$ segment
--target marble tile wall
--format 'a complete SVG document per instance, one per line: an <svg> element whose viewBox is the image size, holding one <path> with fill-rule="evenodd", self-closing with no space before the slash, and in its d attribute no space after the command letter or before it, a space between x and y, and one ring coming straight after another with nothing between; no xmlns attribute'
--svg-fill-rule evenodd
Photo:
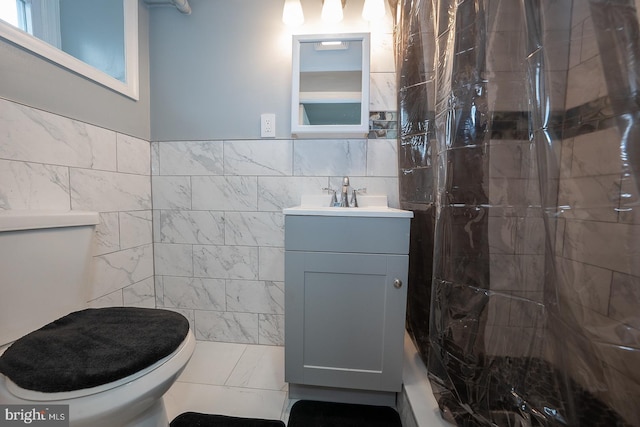
<svg viewBox="0 0 640 427"><path fill-rule="evenodd" d="M555 2L555 7L570 7L573 3L570 33L557 22L553 39L542 38L544 48L551 39L554 44L546 56L551 84L547 86L552 111L550 127L556 157L560 164L559 172L548 170L549 178L558 179L558 212L549 222L550 227L556 227L555 254L557 281L562 317L580 331L579 338L562 337L569 358L565 362L571 377L593 392L628 420L638 419L638 409L624 397L638 392L638 377L631 368L639 363L637 308L640 271L636 261L640 255L637 243L639 235L637 208L638 192L634 174L625 160L624 140L616 121L616 103L626 101L609 97L608 63L601 58L597 30L590 2L573 1L562 4ZM536 178L534 145L528 139L528 130L516 114L522 102L516 95L492 97L490 84L489 102L503 110L493 116L492 140L488 147L489 194L491 206L488 235L491 257L491 289L497 293L488 306L487 350L490 354L531 355L546 357L545 349L528 345L544 342L545 338L537 327L544 317L544 229L542 220L532 207L540 205ZM496 37L495 46L505 43L502 52L513 48L518 42L518 34L515 30L507 41ZM514 73L507 69L495 69L500 63L499 57L487 61L491 73ZM567 68L565 85L553 75L561 70L560 63ZM568 61L557 61L562 52L568 56ZM503 83L499 78L494 89L500 91ZM504 74L510 78L518 79L515 74Z"/></svg>
<svg viewBox="0 0 640 427"><path fill-rule="evenodd" d="M151 151L149 142L0 99L0 128L7 129L0 137L0 209L58 209L95 210L101 214L96 231L89 304L93 306L128 305L171 308L186 313L201 340L283 344L283 208L299 204L301 194L318 192L328 185L338 187L343 174L350 175L354 186L367 188L370 194L389 194L390 205L398 207L396 152L393 125L367 139L341 140L262 140L157 142L153 144L153 193L151 182ZM372 112L372 121L395 117L395 111Z"/></svg>
<svg viewBox="0 0 640 427"><path fill-rule="evenodd" d="M100 222L96 228L92 274L89 287L90 306L123 305L155 307L153 274L152 213L150 171L150 145L147 141L18 104L0 98L0 205L1 210L92 210L100 213Z"/></svg>
<svg viewBox="0 0 640 427"><path fill-rule="evenodd" d="M180 311L190 319L199 340L280 345L284 344L284 222L282 208L298 205L302 194L321 194L321 187L338 187L342 175L349 175L353 186L366 187L369 194L388 194L391 206L398 206L396 151L395 139L330 140L254 140L153 142L152 147L152 175L157 305Z"/></svg>
<svg viewBox="0 0 640 427"><path fill-rule="evenodd" d="M597 36L588 2L573 2L571 24L569 44L565 35L567 29L559 22L548 29L561 32L562 36L554 40L553 51L547 57L551 72L559 70L559 64L565 64L568 70L563 111L559 111L556 101L563 85L548 87L554 112L553 135L557 140L560 169L558 192L558 219L555 245L559 291L568 308L585 330L597 331L596 338L622 345L630 345L629 335L638 334L625 326L624 338L611 335L611 322L622 322L634 329L634 318L629 301L635 301L638 272L637 263L638 249L634 243L638 237L636 207L637 191L620 149L623 138L616 126L614 109L607 93L607 81L597 41ZM490 84L489 91L490 104L504 110L493 117L492 139L488 147L489 194L491 206L488 235L491 257L491 289L506 295L521 296L534 303L527 310L536 312L542 296L542 282L530 283L531 279L542 275L544 250L542 237L544 233L542 219L526 206L538 206L534 146L528 139L528 127L518 125L529 121L515 116L522 102L519 98L497 97L493 105ZM510 298L497 298L490 302L489 323L512 327L522 319L523 306L514 306ZM514 31L505 48L514 49L518 42L517 19L501 21L500 31ZM488 60L489 71L508 72L494 68L500 64L499 56ZM554 58L559 51L568 52L568 61L558 63ZM638 356L633 352L624 352L623 358L634 360ZM503 342L511 352L515 347L506 343L517 341L506 338ZM619 369L630 364L620 364L611 359L610 363ZM509 13L508 6L503 3L502 13ZM618 295L626 295L624 304ZM494 89L501 89L499 79ZM571 7L571 1L561 7Z"/></svg>
<svg viewBox="0 0 640 427"><path fill-rule="evenodd" d="M544 309L543 305L545 237L543 220L539 209L540 203L537 173L535 169L533 143L527 140L492 139L487 148L488 159L487 166L489 204L487 237L489 248L489 259L491 296L488 300L485 347L488 354L499 356L526 357L540 357L542 349L540 345L544 327Z"/></svg>
<svg viewBox="0 0 640 427"><path fill-rule="evenodd" d="M353 187L366 187L369 194L387 194L391 206L398 207L396 89L392 33L372 32L370 115L370 132L367 139L276 139L184 141L160 141L152 143L153 236L155 252L155 290L157 306L177 310L189 318L198 340L275 345L284 345L284 219L281 209L298 205L302 194L320 194L323 187L339 188L343 175L349 175Z"/></svg>
<svg viewBox="0 0 640 427"><path fill-rule="evenodd" d="M638 190L635 173L630 169L624 152L625 136L621 134L616 121L616 104L625 101L609 95L611 87L606 67L614 66L603 59L599 44L603 42L604 25L609 24L604 17L595 15L596 9L587 2L574 2L566 105L568 130L562 143L558 204L562 208L556 236L558 282L562 306L575 318L587 337L598 344L585 355L578 344L570 350L577 356L571 374L584 386L593 389L596 382L602 383L596 388L607 390L603 395L607 403L628 420L637 420L640 413L627 396L640 392L640 378L633 367L640 362L640 327L637 310L639 299L640 269L637 262L640 252L637 244L640 232L637 210ZM595 355L598 360L597 370L584 363Z"/></svg>

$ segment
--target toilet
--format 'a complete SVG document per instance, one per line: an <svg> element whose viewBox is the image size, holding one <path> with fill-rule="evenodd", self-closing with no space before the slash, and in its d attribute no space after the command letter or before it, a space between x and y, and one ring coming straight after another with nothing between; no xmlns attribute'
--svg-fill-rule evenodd
<svg viewBox="0 0 640 427"><path fill-rule="evenodd" d="M71 426L168 427L168 421L163 396L184 369L195 348L195 339L184 316L167 310L126 307L87 308L87 281L91 263L92 239L99 218L96 212L70 212L0 211L0 356L0 404L33 405L69 405L69 421Z"/></svg>

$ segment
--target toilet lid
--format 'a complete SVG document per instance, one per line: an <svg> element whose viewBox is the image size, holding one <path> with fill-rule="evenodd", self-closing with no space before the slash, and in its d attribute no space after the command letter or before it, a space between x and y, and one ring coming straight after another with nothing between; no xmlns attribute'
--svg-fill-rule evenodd
<svg viewBox="0 0 640 427"><path fill-rule="evenodd" d="M184 340L189 330L189 324L186 318L178 313L166 310L128 307L111 307L78 311L63 317L17 340L0 357L0 371L21 388L48 393L65 392L103 385L131 375L167 356L177 349Z"/></svg>

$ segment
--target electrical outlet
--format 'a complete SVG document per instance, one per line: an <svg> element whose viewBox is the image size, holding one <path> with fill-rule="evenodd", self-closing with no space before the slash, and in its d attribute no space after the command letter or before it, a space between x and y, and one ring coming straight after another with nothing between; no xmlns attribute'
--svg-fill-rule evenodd
<svg viewBox="0 0 640 427"><path fill-rule="evenodd" d="M261 114L261 137L265 138L274 137L276 136L275 123L275 114L269 113Z"/></svg>

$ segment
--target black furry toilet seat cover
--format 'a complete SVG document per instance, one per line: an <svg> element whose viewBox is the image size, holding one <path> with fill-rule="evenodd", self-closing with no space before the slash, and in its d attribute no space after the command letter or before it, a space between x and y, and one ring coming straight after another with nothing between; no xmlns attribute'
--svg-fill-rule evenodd
<svg viewBox="0 0 640 427"><path fill-rule="evenodd" d="M93 387L113 382L142 370L175 351L188 335L189 323L183 315L168 310L127 307L110 307L84 310L69 314L21 338L12 344L0 358L0 371L21 388L49 393L70 391Z"/></svg>

